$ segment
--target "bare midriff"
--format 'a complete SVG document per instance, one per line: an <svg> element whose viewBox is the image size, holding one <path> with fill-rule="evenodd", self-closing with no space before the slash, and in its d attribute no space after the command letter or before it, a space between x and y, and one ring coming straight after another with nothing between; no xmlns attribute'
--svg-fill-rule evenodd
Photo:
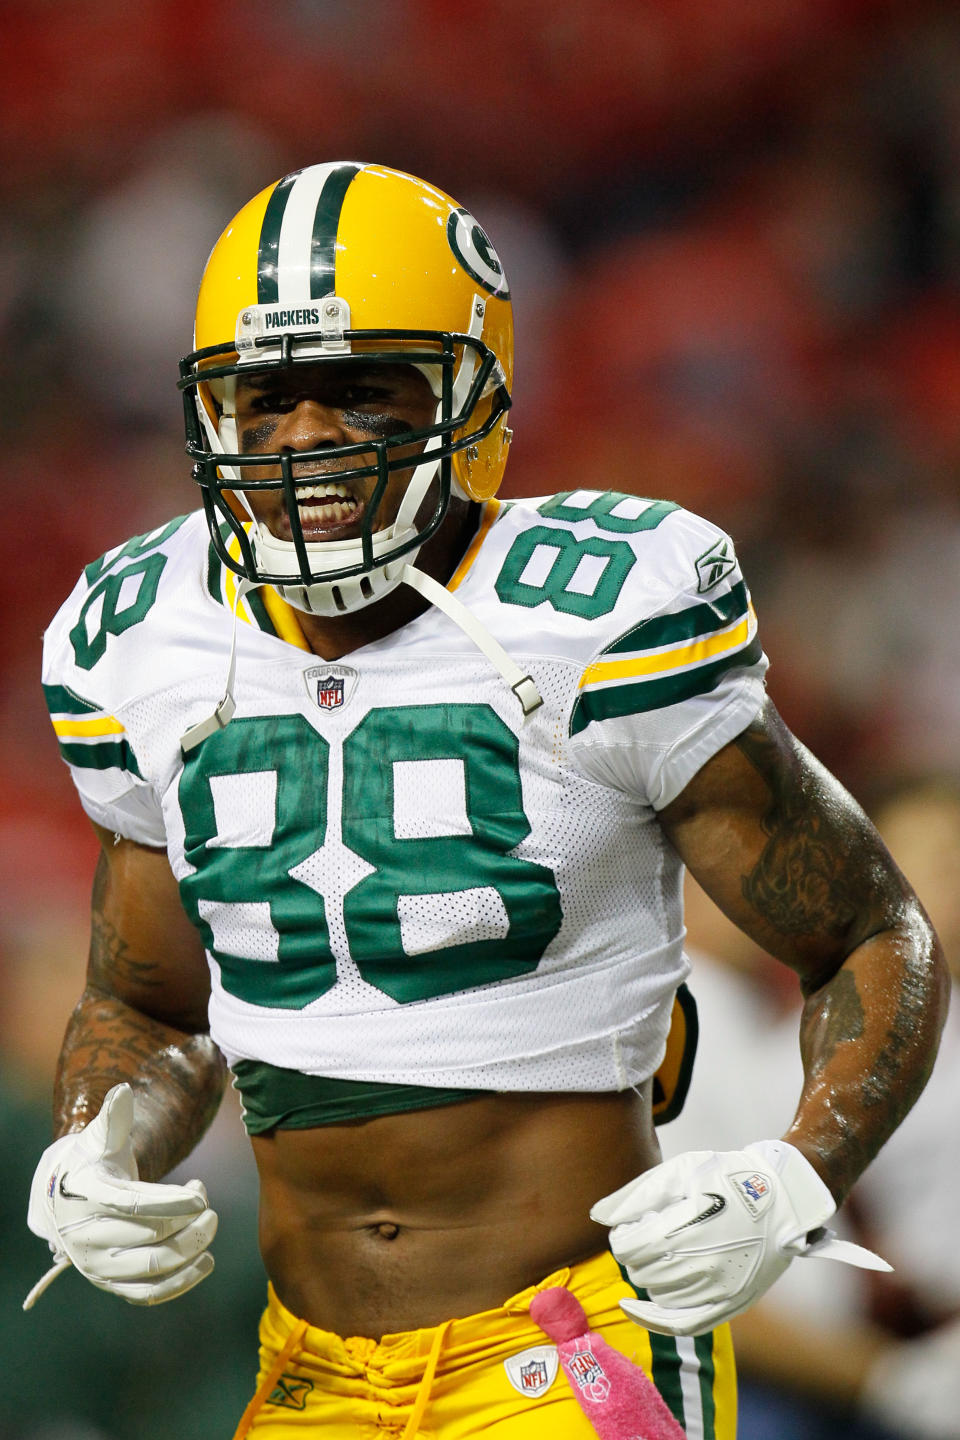
<svg viewBox="0 0 960 1440"><path fill-rule="evenodd" d="M300 1319L343 1336L371 1337L437 1325L449 1319L490 1309L558 1269L598 1253L606 1246L606 1230L589 1219L591 1204L660 1161L659 1147L652 1124L649 1082L639 1093L494 1095L441 1107L310 1129L280 1129L252 1140L261 1180L260 1241L267 1272L282 1302Z"/></svg>

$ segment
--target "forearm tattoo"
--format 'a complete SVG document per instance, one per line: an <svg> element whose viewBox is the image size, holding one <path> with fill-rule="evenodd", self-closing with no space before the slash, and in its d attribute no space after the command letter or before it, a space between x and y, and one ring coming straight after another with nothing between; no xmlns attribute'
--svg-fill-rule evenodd
<svg viewBox="0 0 960 1440"><path fill-rule="evenodd" d="M109 1088L125 1080L133 1085L136 1101L134 1144L142 1179L160 1179L191 1152L217 1113L224 1087L225 1067L221 1054L207 1035L191 1035L150 1018L114 997L88 987L69 1021L55 1081L54 1124L57 1135L81 1128L95 1117Z"/></svg>
<svg viewBox="0 0 960 1440"><path fill-rule="evenodd" d="M805 1055L809 1057L811 1069L816 1072L832 1061L839 1045L862 1038L865 1026L864 1010L854 975L848 970L842 970L818 992L818 1001L805 1012L801 1041Z"/></svg>
<svg viewBox="0 0 960 1440"><path fill-rule="evenodd" d="M134 1144L142 1179L159 1179L186 1157L211 1123L222 1097L226 1070L220 1053L207 1034L195 1034L150 1016L141 1009L162 987L159 964L139 959L104 913L106 874L102 861L94 883L88 986L69 1021L59 1061L54 1092L54 1124L57 1135L81 1128L95 1117L109 1088L123 1081L131 1083L136 1094Z"/></svg>
<svg viewBox="0 0 960 1440"><path fill-rule="evenodd" d="M845 968L806 1001L801 1027L801 1047L807 1079L804 1096L823 1113L816 1147L835 1194L844 1195L911 1109L927 1081L934 1061L939 1023L944 1012L942 970L937 966L930 934L919 925L916 946L892 939L883 945L884 964L881 978L866 972L861 984L877 1010L890 1017L870 1028L871 1015L860 994L856 976ZM843 1046L855 1042L845 1055Z"/></svg>
<svg viewBox="0 0 960 1440"><path fill-rule="evenodd" d="M736 743L768 790L771 800L761 823L766 842L749 872L741 877L741 890L768 948L795 966L806 997L801 1026L804 1089L793 1132L815 1151L834 1194L842 1197L911 1108L929 1077L944 1012L945 967L935 937L921 909L865 817L837 783L784 732L760 723L746 731Z"/></svg>

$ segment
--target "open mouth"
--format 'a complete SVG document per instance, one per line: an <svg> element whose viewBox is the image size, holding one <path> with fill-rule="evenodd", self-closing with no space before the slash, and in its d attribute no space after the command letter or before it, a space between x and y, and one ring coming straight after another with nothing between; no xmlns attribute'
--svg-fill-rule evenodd
<svg viewBox="0 0 960 1440"><path fill-rule="evenodd" d="M304 539L308 542L350 537L356 530L358 523L366 508L364 502L353 494L343 483L312 478L295 483L300 525ZM280 539L292 540L292 532L285 500L282 507L270 520L269 526Z"/></svg>
<svg viewBox="0 0 960 1440"><path fill-rule="evenodd" d="M331 482L314 483L297 483L296 492L300 519L303 526L326 528L356 518L362 507L361 503L347 489L345 485Z"/></svg>

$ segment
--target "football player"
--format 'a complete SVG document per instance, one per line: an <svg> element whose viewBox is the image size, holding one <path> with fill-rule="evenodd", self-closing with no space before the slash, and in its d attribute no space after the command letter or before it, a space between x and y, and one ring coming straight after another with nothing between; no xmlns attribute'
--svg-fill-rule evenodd
<svg viewBox="0 0 960 1440"><path fill-rule="evenodd" d="M692 1440L734 1435L734 1378L727 1325L798 1256L884 1263L834 1239L826 1224L853 1182L917 1098L932 1065L947 994L944 961L923 910L857 805L788 732L767 699L755 613L729 536L671 502L604 492L600 473L575 491L510 504L497 499L511 437L512 330L508 282L491 241L466 209L421 180L374 164L312 165L267 187L229 223L202 275L193 352L180 365L188 444L203 507L91 563L46 634L44 687L62 753L101 841L87 987L70 1021L55 1087L56 1138L36 1169L28 1222L50 1244L55 1263L31 1298L70 1263L95 1285L139 1305L174 1299L210 1273L216 1218L201 1182L163 1183L205 1131L232 1071L261 1177L261 1248L270 1280L257 1387L236 1436L330 1435L575 1437L592 1433L529 1306L538 1290L562 1284L583 1304L592 1327L647 1372ZM806 1080L786 1135L659 1161L653 1098L669 1104L661 1067L686 974L680 884L684 864L737 924L798 974L806 997L801 1038Z"/></svg>

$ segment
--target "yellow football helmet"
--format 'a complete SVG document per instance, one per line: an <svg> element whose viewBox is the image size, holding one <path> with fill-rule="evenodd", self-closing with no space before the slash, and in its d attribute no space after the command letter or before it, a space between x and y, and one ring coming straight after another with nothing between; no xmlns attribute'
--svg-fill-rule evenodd
<svg viewBox="0 0 960 1440"><path fill-rule="evenodd" d="M187 440L215 548L224 564L253 583L276 584L294 605L314 613L337 614L369 604L393 588L403 567L442 522L452 492L474 501L492 497L501 483L511 433L506 422L513 368L511 307L506 277L492 244L472 216L447 195L413 176L377 165L337 162L304 168L267 187L239 212L216 243L204 271L198 298L193 351L180 362ZM240 454L235 414L236 376L319 362L349 363L353 356L361 363L414 364L427 376L438 402L433 423L426 429L340 447L297 452L297 462L318 458L354 464L337 475L338 481L377 476L357 539L307 544L300 525L290 455ZM267 486L284 489L293 540L281 541L257 523L241 492ZM377 510L392 470L411 467L409 446L424 443L394 523L378 528ZM253 465L274 467L281 479L244 480L244 470ZM437 498L426 521L416 519L434 479ZM227 550L231 533L241 546L239 563Z"/></svg>

